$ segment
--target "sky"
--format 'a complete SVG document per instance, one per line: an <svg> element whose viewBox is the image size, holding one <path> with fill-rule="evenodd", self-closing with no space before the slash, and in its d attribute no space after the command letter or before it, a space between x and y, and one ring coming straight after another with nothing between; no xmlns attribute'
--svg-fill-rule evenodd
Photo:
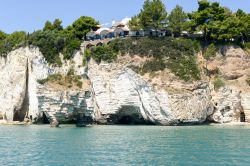
<svg viewBox="0 0 250 166"><path fill-rule="evenodd" d="M1 30L7 33L11 33L17 31L23 30L28 32L32 32L42 28L47 20L52 21L56 18L62 19L64 28L69 25L75 20L81 16L90 16L97 20L103 24L110 23L107 26L111 24L112 20L116 20L118 21L125 17L129 17L133 16L139 12L142 7L144 0L0 0L0 30ZM186 12L190 12L196 10L198 6L197 4L197 0L162 0L166 6L168 14L177 4L182 6ZM250 13L250 0L217 0L221 5L229 8L235 12L239 8L249 13ZM217 1L215 0L209 0L212 1Z"/></svg>

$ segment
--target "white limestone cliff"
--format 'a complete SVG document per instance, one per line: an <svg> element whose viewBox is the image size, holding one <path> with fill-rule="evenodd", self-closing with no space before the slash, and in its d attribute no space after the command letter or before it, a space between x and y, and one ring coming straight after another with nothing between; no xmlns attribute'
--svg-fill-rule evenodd
<svg viewBox="0 0 250 166"><path fill-rule="evenodd" d="M84 112L90 114L87 116L93 117L93 112L92 99L89 91L81 90L56 90L52 88L47 87L43 85L39 85L38 88L38 93L37 95L39 103L39 110L44 113L49 121L50 122L54 122L65 123L73 121L77 120L76 119L77 112L85 111Z"/></svg>
<svg viewBox="0 0 250 166"><path fill-rule="evenodd" d="M191 93L179 95L170 95L165 91L157 92L137 74L130 69L122 67L115 63L109 64L101 63L100 65L96 64L93 61L89 63L88 75L92 83L93 92L94 96L97 115L97 121L102 119L103 117L111 121L118 120L125 116L135 116L132 118L142 119L147 122L150 122L156 124L166 125L184 123L200 123L205 121L208 115L212 114L212 111L210 107L210 100L209 89L207 85L203 84ZM116 119L112 119L113 115L116 115Z"/></svg>
<svg viewBox="0 0 250 166"><path fill-rule="evenodd" d="M48 64L37 47L26 47L24 48L20 48L9 53L5 58L1 57L0 60L0 106L1 104L0 113L1 117L0 118L7 122L18 121L23 121L26 119L32 120L34 123L42 117L45 112L49 119L55 119L55 114L59 114L67 110L64 119L59 119L63 122L64 121L73 120L70 116L73 108L78 109L89 109L91 105L90 97L85 96L86 91L74 91L69 89L64 91L57 91L56 88L49 89L38 84L37 80L45 79L52 74L59 73L66 75L70 69L74 69L76 75L84 76L85 70L83 64L82 56L80 51L76 52L72 61L65 61L62 59L63 63L62 67L55 67ZM45 100L41 100L42 97Z"/></svg>
<svg viewBox="0 0 250 166"><path fill-rule="evenodd" d="M4 120L9 121L18 120L22 120L26 117L32 116L34 118L38 118L40 114L38 110L38 101L36 95L36 90L37 92L36 86L37 82L35 81L38 79L46 78L48 74L47 64L44 58L37 48L31 48L25 47L27 48L20 48L16 50L9 53L6 58L1 59L0 84L0 99L1 97L0 104L1 106L0 111L3 116Z"/></svg>
<svg viewBox="0 0 250 166"><path fill-rule="evenodd" d="M245 116L245 121L249 123L250 123L250 93L243 93L241 97L241 104L243 108Z"/></svg>
<svg viewBox="0 0 250 166"><path fill-rule="evenodd" d="M214 106L215 109L213 114L209 117L209 120L220 123L239 122L241 122L242 115L243 117L244 110L241 103L241 92L236 89L228 87L222 87L224 88L220 88L218 92L214 92L212 96L212 100L211 101Z"/></svg>
<svg viewBox="0 0 250 166"><path fill-rule="evenodd" d="M222 88L218 91L214 91L207 82L198 82L185 86L175 86L186 89L178 93L169 92L163 88L155 88L146 80L141 76L130 69L118 63L105 63L97 64L93 61L89 62L87 68L82 65L83 58L80 51L75 53L74 58L70 61L63 61L62 67L53 67L48 65L38 48L30 47L20 48L8 54L6 58L0 58L0 119L10 122L14 120L23 120L32 117L33 122L37 121L45 113L49 120L56 120L62 122L70 121L75 119L74 114L76 110L94 110L93 118L99 123L111 124L118 123L149 123L163 125L173 125L185 123L204 123L206 120L218 123L222 123L239 122L245 120L250 123L250 93L242 88L235 86L229 86ZM47 78L48 75L56 73L67 74L72 67L77 75L85 76L86 71L92 86L88 91L82 89L80 90L67 89L59 90L56 88L39 85L36 80ZM221 70L223 74L225 70Z"/></svg>

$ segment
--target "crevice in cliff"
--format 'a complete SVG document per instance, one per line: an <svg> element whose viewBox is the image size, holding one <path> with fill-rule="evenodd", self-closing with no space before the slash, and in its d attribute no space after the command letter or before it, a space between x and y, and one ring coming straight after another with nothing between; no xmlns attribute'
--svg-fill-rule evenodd
<svg viewBox="0 0 250 166"><path fill-rule="evenodd" d="M14 113L13 121L24 121L25 118L31 118L33 117L28 117L29 105L29 91L28 93L29 86L28 88L29 84L29 63L27 59L26 67L27 65L26 70L26 76L25 81L26 79L25 86L25 94L21 109L20 110L16 110L15 108Z"/></svg>

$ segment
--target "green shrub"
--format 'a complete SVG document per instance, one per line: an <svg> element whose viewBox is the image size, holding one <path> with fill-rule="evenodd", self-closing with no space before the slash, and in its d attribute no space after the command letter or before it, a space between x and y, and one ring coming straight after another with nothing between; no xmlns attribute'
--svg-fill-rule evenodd
<svg viewBox="0 0 250 166"><path fill-rule="evenodd" d="M200 80L200 72L197 64L196 63L196 58L195 54L199 51L200 47L199 42L181 38L177 39L170 37L162 39L163 38L149 38L145 37L143 38L139 38L138 40L130 38L122 39L116 39L110 43L123 54L137 55L144 56L153 56L156 60L146 62L143 67L139 69L133 66L133 70L138 71L142 73L155 71L162 70L167 67L177 76L181 79L188 81L189 80Z"/></svg>
<svg viewBox="0 0 250 166"><path fill-rule="evenodd" d="M0 40L4 40L7 36L7 34L0 30Z"/></svg>
<svg viewBox="0 0 250 166"><path fill-rule="evenodd" d="M143 74L147 72L153 72L165 69L166 68L170 69L173 73L181 79L188 81L189 80L200 80L200 72L197 64L196 63L196 58L195 54L199 51L200 47L199 42L191 41L193 40L185 39L181 38L177 39L169 37L164 39L154 38L140 38L137 40L129 38L127 39L118 39L114 41L116 46L118 46L120 52L123 54L129 53L131 55L149 56L153 56L155 58L152 60L147 62L141 67L134 66L130 66L134 71L138 73Z"/></svg>
<svg viewBox="0 0 250 166"><path fill-rule="evenodd" d="M213 83L215 90L217 90L224 86L225 86L225 84L223 80L219 78L215 78L215 81L214 79Z"/></svg>
<svg viewBox="0 0 250 166"><path fill-rule="evenodd" d="M8 35L2 33L0 37L3 39L1 40L0 38L0 56L5 56L11 51L20 47L25 46L26 42L25 41L27 37L25 32L21 31L19 32L13 32L12 34Z"/></svg>
<svg viewBox="0 0 250 166"><path fill-rule="evenodd" d="M51 74L53 75L49 75L47 79L49 79L47 80L53 82L58 81L62 79L62 75L60 74Z"/></svg>
<svg viewBox="0 0 250 166"><path fill-rule="evenodd" d="M61 67L61 62L59 57L59 53L63 53L64 57L64 59L68 59L72 58L74 51L80 49L80 40L76 38L71 34L70 33L69 35L67 31L62 31L54 30L50 31L46 30L47 31L37 31L31 34L28 39L28 43L35 46L39 47L40 50L44 56L47 61L51 64L56 64Z"/></svg>
<svg viewBox="0 0 250 166"><path fill-rule="evenodd" d="M77 85L80 89L82 87L82 83L83 82L79 81L78 80Z"/></svg>
<svg viewBox="0 0 250 166"><path fill-rule="evenodd" d="M250 87L250 75L246 80L247 83Z"/></svg>
<svg viewBox="0 0 250 166"><path fill-rule="evenodd" d="M208 60L212 57L214 57L216 54L216 48L214 44L210 44L205 51L204 56L205 59Z"/></svg>
<svg viewBox="0 0 250 166"><path fill-rule="evenodd" d="M56 55L54 64L57 66L61 67L62 66L62 62L60 57L58 55L57 57Z"/></svg>
<svg viewBox="0 0 250 166"><path fill-rule="evenodd" d="M48 81L47 77L46 79L43 79L37 80L38 83L43 85L48 82Z"/></svg>
<svg viewBox="0 0 250 166"><path fill-rule="evenodd" d="M80 49L81 41L90 30L94 28L97 28L98 22L94 20L94 19L90 17L82 16L71 25L73 26L69 26L63 30L62 24L61 26L62 20L57 19L52 23L48 21L45 24L43 30L36 31L31 34L27 34L27 36L25 32L15 32L9 35L5 34L4 32L0 31L0 56L5 56L11 51L19 47L33 45L38 47L44 56L47 62L54 65L60 66L62 65L61 61L59 57L59 53L62 53L64 55L64 59L71 59L75 51Z"/></svg>
<svg viewBox="0 0 250 166"><path fill-rule="evenodd" d="M91 57L92 57L97 61L99 62L104 61L111 62L116 58L118 53L114 50L113 49L113 48L108 45L104 45L102 46L97 46L91 49Z"/></svg>
<svg viewBox="0 0 250 166"><path fill-rule="evenodd" d="M149 72L153 72L163 70L166 68L166 64L162 61L164 60L159 59L156 59L148 61L143 65L142 70L143 73Z"/></svg>
<svg viewBox="0 0 250 166"><path fill-rule="evenodd" d="M53 75L50 75L45 79L38 80L36 81L40 84L45 84L49 82L54 82L62 80L62 78L63 78L61 74L51 74Z"/></svg>
<svg viewBox="0 0 250 166"><path fill-rule="evenodd" d="M250 49L250 42L246 42L244 46L249 49Z"/></svg>
<svg viewBox="0 0 250 166"><path fill-rule="evenodd" d="M78 39L70 38L66 40L65 46L63 50L64 59L71 59L75 51L80 49L81 41Z"/></svg>
<svg viewBox="0 0 250 166"><path fill-rule="evenodd" d="M67 74L67 76L73 76L75 74L75 70L72 68L70 68Z"/></svg>
<svg viewBox="0 0 250 166"><path fill-rule="evenodd" d="M45 79L37 80L38 83L43 85L50 82L51 83L55 83L61 85L68 86L66 87L70 88L74 86L76 86L80 88L82 87L82 77L77 75L74 75L74 70L72 69L70 69L66 76L62 76L61 74L54 74L50 75Z"/></svg>

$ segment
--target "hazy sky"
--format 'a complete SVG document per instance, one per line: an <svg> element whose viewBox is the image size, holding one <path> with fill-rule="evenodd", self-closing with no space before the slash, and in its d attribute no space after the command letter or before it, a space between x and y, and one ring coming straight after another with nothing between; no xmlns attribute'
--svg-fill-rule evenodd
<svg viewBox="0 0 250 166"><path fill-rule="evenodd" d="M43 27L45 21L48 20L52 21L56 18L60 18L63 22L63 25L66 26L72 23L76 19L83 15L91 16L102 23L111 23L112 20L119 20L126 16L130 17L138 13L142 6L144 0L0 0L0 29L8 33L18 30L23 30L27 31L32 32ZM169 13L173 7L177 4L182 5L185 11L192 11L197 9L197 0L163 0ZM250 0L217 0L223 6L229 7L230 9L234 11L240 8L249 13L250 13Z"/></svg>

